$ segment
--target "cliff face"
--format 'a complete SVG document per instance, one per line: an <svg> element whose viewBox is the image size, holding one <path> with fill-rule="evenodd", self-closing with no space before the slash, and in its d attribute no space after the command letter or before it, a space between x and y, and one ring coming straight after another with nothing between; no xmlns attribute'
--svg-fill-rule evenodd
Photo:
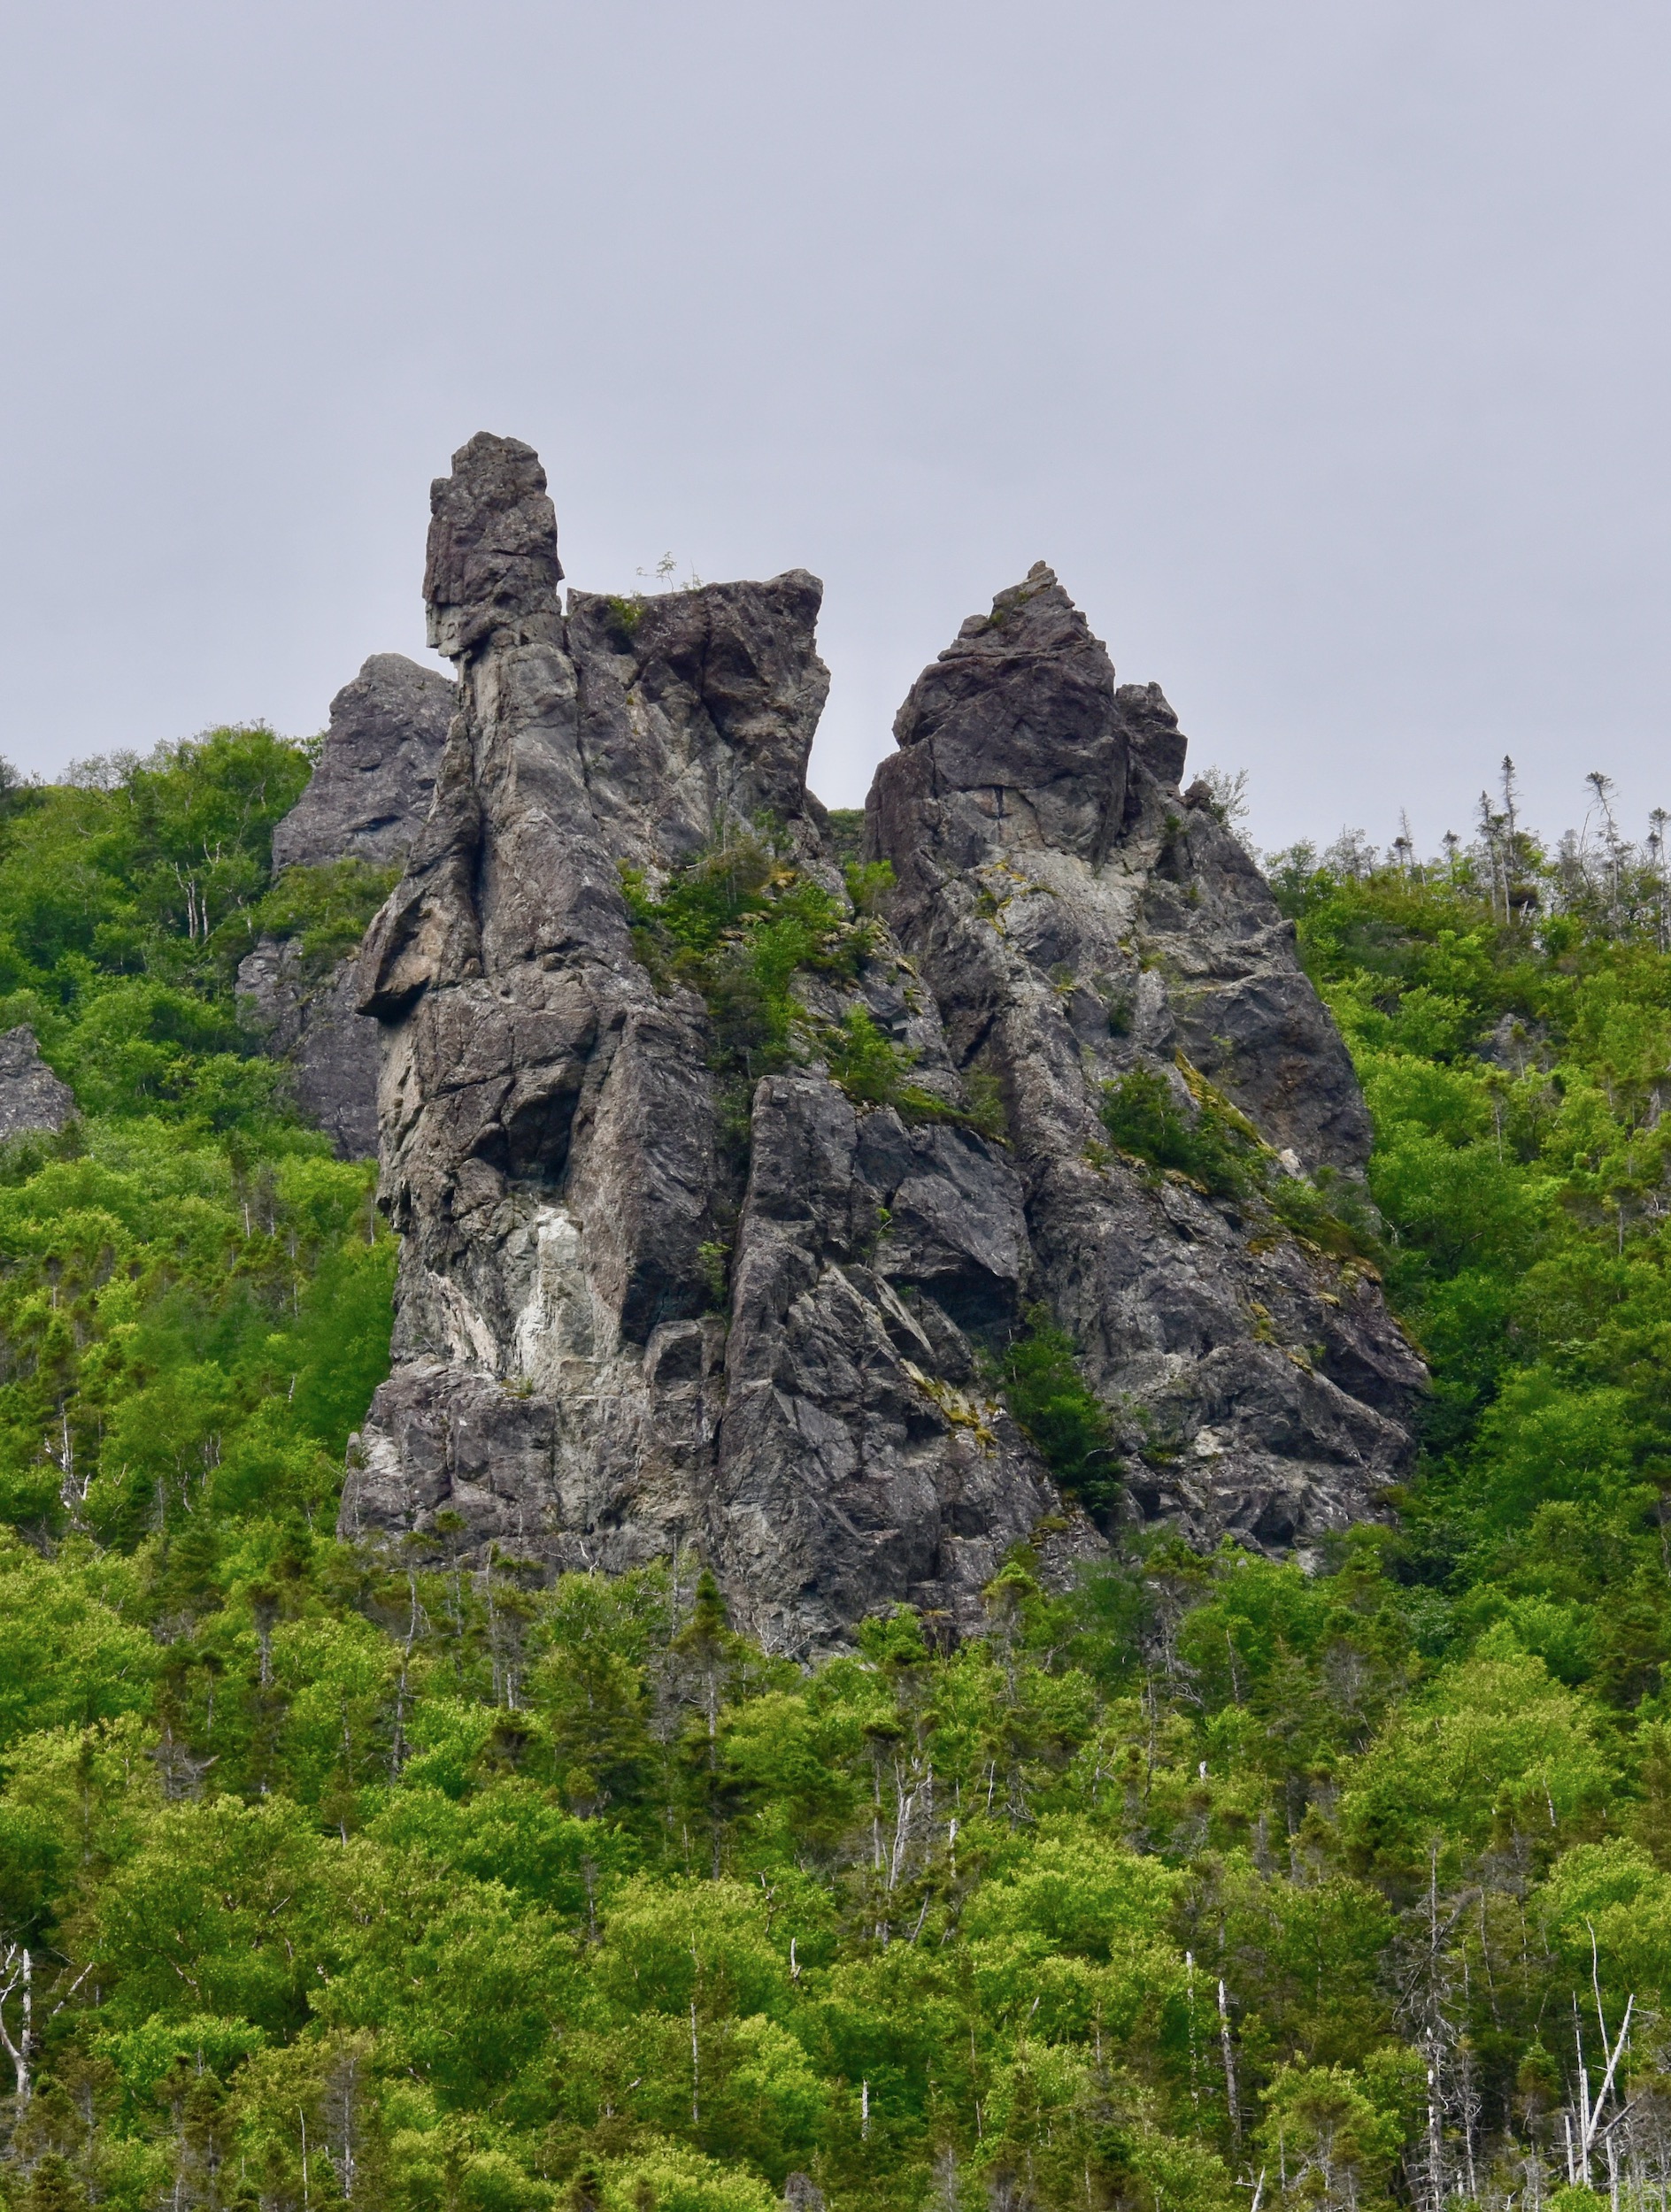
<svg viewBox="0 0 1671 2212"><path fill-rule="evenodd" d="M1136 1067L1163 1071L1186 1116L1211 1080L1298 1167L1359 1161L1367 1132L1351 1070L1254 867L1207 810L1178 795L1184 743L1158 690L1125 687L1055 580L1042 568L973 622L912 690L867 810L871 850L895 867L887 918L857 925L805 766L828 680L813 643L820 587L805 572L623 603L574 592L560 611L555 521L536 456L513 441L476 437L435 488L427 586L433 641L456 662L458 700L429 816L360 954L360 1006L382 1025L381 1196L403 1239L394 1369L350 1454L344 1532L396 1536L456 1512L475 1540L559 1564L613 1569L688 1546L714 1564L741 1619L781 1650L835 1642L865 1611L902 1600L968 1620L1006 1547L1048 1520L1057 1554L1098 1543L1004 1408L992 1363L1035 1304L1071 1330L1120 1434L1128 1513L1167 1512L1195 1533L1286 1545L1366 1512L1409 1450L1404 1421L1421 1374L1368 1277L1288 1236L1256 1197L1215 1199L1112 1150L1097 1111L1105 1084ZM738 1052L724 997L648 942L645 902L716 849L758 856L774 823L764 900L818 896L844 952L801 968L791 1033L774 1053ZM853 1040L911 1073L907 1087L855 1078Z"/></svg>
<svg viewBox="0 0 1671 2212"><path fill-rule="evenodd" d="M297 804L273 832L273 872L349 858L379 865L403 860L433 800L435 780L454 706L454 687L444 677L397 654L373 655L331 702L328 726L313 775Z"/></svg>
<svg viewBox="0 0 1671 2212"><path fill-rule="evenodd" d="M870 846L896 868L893 926L934 991L957 1064L982 1060L1000 1076L1026 1205L1032 1288L1076 1340L1091 1385L1114 1413L1132 1498L1206 1541L1226 1532L1282 1548L1361 1517L1408 1455L1406 1421L1423 1372L1366 1271L1330 1261L1234 1193L1214 1201L1183 1176L1157 1177L1111 1148L1098 1110L1105 1088L1139 1067L1168 1071L1183 1109L1190 1090L1227 1096L1292 1169L1354 1171L1368 1156L1368 1121L1346 1050L1297 962L1292 935L1253 862L1213 812L1203 786L1180 795L1185 742L1158 687L1117 687L1108 657L1051 572L1042 566L995 601L919 679L895 723L900 749L880 764L866 810Z"/></svg>

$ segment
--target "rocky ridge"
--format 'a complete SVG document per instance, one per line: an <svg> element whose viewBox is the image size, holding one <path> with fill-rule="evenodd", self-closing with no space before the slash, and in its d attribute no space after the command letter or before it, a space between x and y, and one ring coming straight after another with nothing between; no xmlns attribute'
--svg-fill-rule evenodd
<svg viewBox="0 0 1671 2212"><path fill-rule="evenodd" d="M897 887L866 917L876 878L845 879L805 768L828 680L813 641L821 587L805 572L623 602L574 591L562 610L555 516L533 450L482 434L435 486L426 585L432 641L455 663L458 702L428 816L359 956L359 1007L381 1026L381 1201L403 1238L393 1368L350 1454L343 1532L395 1540L458 1515L470 1542L559 1566L612 1569L689 1549L712 1564L741 1620L775 1649L803 1654L839 1641L864 1613L904 1601L969 1626L1005 1549L1030 1533L1056 1563L1103 1540L1011 1417L994 1378L1005 1342L1042 1308L1071 1332L1118 1440L1124 1514L1167 1515L1197 1540L1298 1546L1369 1511L1405 1463L1420 1370L1367 1270L1288 1233L1252 1188L1221 1195L1111 1147L1098 1111L1108 1085L1141 1068L1166 1083L1178 1115L1235 1113L1267 1162L1351 1175L1368 1133L1351 1067L1255 867L1197 790L1180 793L1185 741L1157 687L1117 685L1105 649L1043 566L972 621L912 689L866 809L867 847ZM774 917L811 914L787 1029L741 1027L730 986ZM705 968L656 918L751 869L752 908L728 912Z"/></svg>

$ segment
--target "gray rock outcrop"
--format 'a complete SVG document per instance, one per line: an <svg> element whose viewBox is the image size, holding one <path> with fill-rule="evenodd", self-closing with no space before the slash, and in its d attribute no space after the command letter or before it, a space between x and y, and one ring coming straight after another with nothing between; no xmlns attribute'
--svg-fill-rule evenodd
<svg viewBox="0 0 1671 2212"><path fill-rule="evenodd" d="M352 858L379 866L403 860L428 808L454 706L454 687L446 678L397 653L372 656L331 701L327 730L317 765L302 797L273 833L273 871Z"/></svg>
<svg viewBox="0 0 1671 2212"><path fill-rule="evenodd" d="M1139 1065L1166 1070L1184 1112L1206 1079L1295 1167L1354 1171L1368 1156L1369 1120L1344 1047L1298 962L1292 933L1251 857L1213 813L1204 787L1179 795L1185 742L1158 687L1117 686L1105 651L1043 564L964 629L913 688L895 724L899 749L881 763L867 806L868 843L896 869L893 926L935 994L956 1062L987 1067L1001 1085L1027 1207L1034 1289L1076 1340L1090 1384L1115 1414L1132 1498L1208 1542L1226 1532L1284 1548L1363 1517L1409 1455L1408 1417L1424 1375L1367 1269L1338 1263L1176 1176L1158 1178L1110 1151L1098 1111L1104 1087Z"/></svg>
<svg viewBox="0 0 1671 2212"><path fill-rule="evenodd" d="M34 1029L22 1025L0 1035L0 1143L31 1135L59 1134L77 1112L73 1092L42 1061Z"/></svg>
<svg viewBox="0 0 1671 2212"><path fill-rule="evenodd" d="M447 679L397 654L373 656L332 700L328 729L315 771L296 807L274 828L273 841L273 872L349 860L382 868L403 861L429 807L455 703L455 687ZM296 940L263 937L239 966L237 987L243 1022L268 1055L284 1061L298 1110L326 1133L343 1158L367 1158L377 1153L378 1025L357 1011L353 956L317 971Z"/></svg>
<svg viewBox="0 0 1671 2212"><path fill-rule="evenodd" d="M848 902L805 766L828 680L813 642L821 587L805 572L625 602L575 592L561 611L554 511L531 449L481 434L435 487L427 585L432 638L456 663L458 702L429 814L359 956L359 1005L382 1026L381 1198L402 1238L393 1371L350 1454L343 1533L397 1540L458 1513L474 1541L558 1566L619 1568L687 1548L713 1564L741 1621L781 1651L838 1643L864 1613L903 1601L976 1624L980 1591L1013 1543L1036 1532L1057 1555L1096 1548L1097 1531L1061 1497L994 1386L994 1361L1035 1302L1071 1329L1120 1433L1128 1513L1166 1513L1195 1534L1285 1548L1369 1511L1409 1452L1406 1417L1422 1375L1371 1279L1282 1231L1261 1204L1224 1202L1112 1152L1097 1116L1102 1084L1136 1065L1164 1071L1185 1111L1210 1081L1300 1166L1354 1167L1368 1132L1350 1066L1255 867L1210 812L1179 795L1185 741L1158 688L1117 686L1105 652L1047 570L1001 597L914 686L869 803L868 837L898 887L848 967L800 975L794 1047L761 1072L725 1042L715 1011L674 972L652 974L628 894L769 818L780 869ZM881 1105L830 1067L859 1012L911 1068L911 1094ZM1002 1090L1010 1141L979 1133L969 1078Z"/></svg>
<svg viewBox="0 0 1671 2212"><path fill-rule="evenodd" d="M355 956L351 954L316 973L299 940L263 935L238 966L237 995L241 1024L266 1055L284 1064L290 1096L300 1113L329 1138L339 1159L370 1160L378 1150L377 1089L381 1050L379 1025L358 1012Z"/></svg>

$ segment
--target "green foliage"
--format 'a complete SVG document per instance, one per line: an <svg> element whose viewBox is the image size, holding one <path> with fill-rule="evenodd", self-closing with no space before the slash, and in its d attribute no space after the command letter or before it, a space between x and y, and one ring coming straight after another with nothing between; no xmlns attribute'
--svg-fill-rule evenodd
<svg viewBox="0 0 1671 2212"><path fill-rule="evenodd" d="M1616 901L1522 840L1513 864L1521 880L1542 883L1544 905L1504 904L1473 859L1430 869L1346 872L1289 855L1273 879L1298 922L1303 951L1353 1048L1377 1131L1369 1186L1393 1240L1381 1255L1391 1292L1430 1357L1436 1384L1422 1479L1405 1503L1409 1543L1460 1552L1470 1620L1529 1601L1600 1603L1605 1590L1633 1587L1659 1542L1651 1527L1671 1452L1670 1412L1649 1349L1671 1325L1664 1233L1667 1132L1659 1104L1671 1097L1671 968L1659 911L1633 925L1627 883ZM1538 1534L1543 1513L1571 1506L1592 1532L1559 1570ZM1592 1678L1645 1684L1654 1663L1590 1643ZM1575 1666L1580 1646L1566 1637L1559 1665Z"/></svg>
<svg viewBox="0 0 1671 2212"><path fill-rule="evenodd" d="M907 1090L906 1077L913 1057L885 1034L865 1009L851 1010L823 1040L832 1078L855 1103L870 1105L898 1103Z"/></svg>
<svg viewBox="0 0 1671 2212"><path fill-rule="evenodd" d="M1140 1065L1105 1087L1099 1118L1120 1151L1159 1170L1186 1177L1209 1196L1240 1203L1260 1201L1285 1228L1340 1258L1384 1258L1379 1217L1360 1184L1325 1165L1313 1178L1289 1172L1246 1118L1181 1059L1185 1087L1191 1094L1192 1111L1183 1108L1164 1074Z"/></svg>
<svg viewBox="0 0 1671 2212"><path fill-rule="evenodd" d="M1140 1066L1105 1087L1100 1117L1116 1147L1156 1167L1182 1173L1202 1185L1212 1194L1231 1196L1246 1190L1251 1179L1245 1144L1213 1108L1204 1108L1191 1118L1176 1102L1165 1075Z"/></svg>
<svg viewBox="0 0 1671 2212"><path fill-rule="evenodd" d="M830 839L839 861L844 867L862 864L866 830L866 818L863 809L828 809L828 813Z"/></svg>
<svg viewBox="0 0 1671 2212"><path fill-rule="evenodd" d="M272 825L296 802L311 770L302 749L258 729L237 729L133 759L88 764L67 786L13 787L0 811L0 958L15 988L0 1020L32 1019L47 1056L73 1085L83 1116L60 1140L23 1141L0 1164L0 1516L44 1539L126 1547L150 1531L162 1581L178 1580L189 1544L225 1516L318 1509L335 1493L343 1442L387 1366L393 1245L374 1228L368 1169L335 1163L320 1138L295 1125L278 1098L271 1064L247 1056L229 993L235 962L264 927L297 931L309 951L335 957L386 891L389 873L345 864L268 881Z"/></svg>
<svg viewBox="0 0 1671 2212"><path fill-rule="evenodd" d="M277 937L296 939L312 971L320 974L357 947L371 919L399 879L398 867L378 868L354 858L287 870L255 908L257 926Z"/></svg>
<svg viewBox="0 0 1671 2212"><path fill-rule="evenodd" d="M658 895L651 896L640 872L623 867L622 876L640 956L662 985L679 983L697 990L707 1003L722 1065L748 1080L793 1063L798 1033L806 1033L806 1018L792 986L800 972L851 980L874 941L868 925L851 920L843 901L780 859L764 833L737 833L671 876Z"/></svg>
<svg viewBox="0 0 1671 2212"><path fill-rule="evenodd" d="M875 912L887 894L895 887L894 871L889 862L884 860L869 863L849 862L843 868L843 877L855 912L866 915Z"/></svg>
<svg viewBox="0 0 1671 2212"><path fill-rule="evenodd" d="M1012 1340L1004 1356L1003 1379L1005 1398L1015 1418L1036 1447L1061 1489L1092 1509L1107 1509L1118 1497L1120 1467L1112 1450L1108 1413L1080 1375L1072 1339L1052 1321L1047 1309L1036 1305L1027 1313L1025 1331Z"/></svg>
<svg viewBox="0 0 1671 2212"><path fill-rule="evenodd" d="M149 1119L91 1120L81 1157L49 1164L0 1194L0 1513L31 1529L81 1531L104 1543L180 1527L201 1507L317 1507L332 1494L344 1439L387 1367L393 1242L373 1229L370 1170L322 1157L317 1141L293 1132L285 1148L251 1156L235 1124L230 1148Z"/></svg>
<svg viewBox="0 0 1671 2212"><path fill-rule="evenodd" d="M7 990L36 989L53 1002L72 1002L87 987L87 969L223 979L253 934L250 910L266 891L273 827L296 803L312 771L301 749L259 727L219 730L188 743L163 748L142 763L125 755L82 764L70 785L28 788L27 804L9 809L0 871L0 916L4 918L0 981Z"/></svg>
<svg viewBox="0 0 1671 2212"><path fill-rule="evenodd" d="M879 940L873 916L894 881L889 863L847 865L848 904L779 858L765 832L736 833L671 876L653 896L641 872L624 865L621 872L638 955L662 987L681 983L704 997L713 1027L718 1070L730 1090L733 1119L746 1119L748 1094L758 1077L821 1056L838 1086L859 1106L891 1105L910 1120L944 1120L1001 1137L1002 1114L991 1086L972 1077L964 1105L949 1102L909 1079L916 1055L888 1036L862 1005L833 1020L811 1016L797 990L797 977L823 977L837 984L855 981Z"/></svg>
<svg viewBox="0 0 1671 2212"><path fill-rule="evenodd" d="M1630 1998L1631 2040L1603 2105L1628 2212L1658 2200L1671 1982L1671 1603L1664 1105L1671 1101L1671 967L1644 890L1529 921L1520 849L1492 902L1461 865L1437 881L1285 862L1278 882L1359 1062L1377 1126L1371 1187L1286 1176L1244 1121L1185 1066L1110 1087L1110 1141L1334 1251L1378 1254L1436 1378L1422 1462L1392 1525L1349 1532L1301 1563L1123 1528L1108 1422L1049 1313L1032 1311L997 1379L1061 1483L1123 1533L1109 1558L1062 1588L1047 1525L995 1569L981 1636L903 1606L815 1663L751 1644L690 1555L611 1579L460 1554L460 1524L373 1555L330 1536L343 1448L387 1363L392 1246L372 1215L368 1177L289 1123L238 1039L227 997L233 953L270 926L333 957L379 890L369 872L266 872L270 794L296 788L306 760L259 733L236 732L58 789L0 787L0 932L13 997L90 1110L67 1139L16 1145L0 1165L0 2005L15 2040L19 1946L33 1962L32 2096L10 2107L0 2171L8 2200L42 2211L360 2204L375 2212L766 2212L801 2172L835 2205L1146 2212L1367 2212L1413 2199L1600 2205L1609 2176L1597 2134L1585 2187L1581 2131ZM786 867L761 831L629 897L646 962L707 1002L727 1082L818 1054L860 1105L946 1115L869 1015L809 1016L806 979L853 979L887 885L852 858L846 902ZM728 1254L704 1254L721 1304Z"/></svg>

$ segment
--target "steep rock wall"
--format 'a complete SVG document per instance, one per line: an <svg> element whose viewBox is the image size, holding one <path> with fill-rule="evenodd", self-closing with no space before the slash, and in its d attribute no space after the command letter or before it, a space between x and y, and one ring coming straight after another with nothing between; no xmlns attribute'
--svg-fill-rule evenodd
<svg viewBox="0 0 1671 2212"><path fill-rule="evenodd" d="M556 1564L613 1569L689 1547L713 1563L745 1624L786 1652L828 1647L866 1611L904 1600L969 1624L1005 1548L1043 1525L1057 1555L1095 1548L1097 1532L1061 1498L992 1384L992 1361L1036 1300L1058 1313L1120 1425L1131 1473L1127 1511L1168 1512L1205 1540L1226 1528L1284 1545L1366 1512L1409 1448L1404 1421L1421 1372L1368 1279L1097 1146L1097 1086L1132 1063L1208 1070L1300 1164L1361 1158L1367 1129L1351 1070L1251 864L1210 816L1177 795L1183 743L1158 691L1117 687L1105 651L1044 570L973 623L915 687L870 803L869 837L899 885L855 972L801 977L799 1051L745 1088L747 1138L740 1148L705 1000L643 962L621 870L653 883L758 817L773 818L782 864L846 902L805 764L828 680L813 642L820 587L804 572L622 603L575 592L561 611L555 518L536 455L515 441L480 435L435 487L427 585L432 641L455 661L458 702L429 816L360 955L360 1005L382 1025L381 1198L403 1238L393 1371L350 1453L343 1532L394 1539L458 1513L474 1540ZM911 1063L915 1110L859 1103L831 1077L827 1041L859 1009ZM977 1069L1002 1084L1010 1141L977 1133L964 1077ZM1128 990L1134 1018L1113 1036L1108 1000Z"/></svg>

